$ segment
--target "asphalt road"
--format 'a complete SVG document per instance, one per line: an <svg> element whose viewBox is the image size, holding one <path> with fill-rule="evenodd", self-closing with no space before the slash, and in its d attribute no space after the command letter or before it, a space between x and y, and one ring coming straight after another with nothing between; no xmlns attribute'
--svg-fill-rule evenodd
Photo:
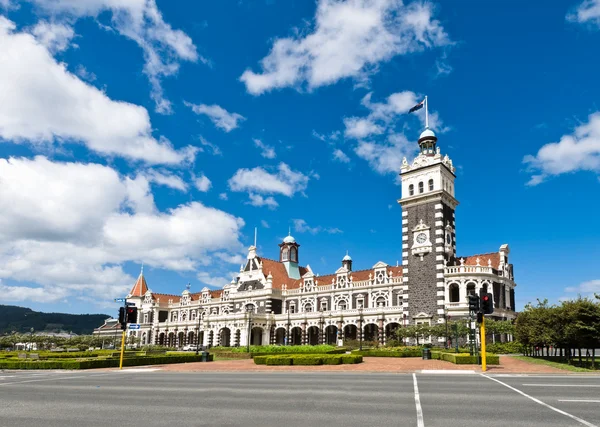
<svg viewBox="0 0 600 427"><path fill-rule="evenodd" d="M74 372L0 371L0 426L22 427L119 426L335 426L415 426L419 427L524 426L600 426L600 376L483 376L479 374L439 374L269 373L181 373L137 369L133 370L102 372Z"/></svg>

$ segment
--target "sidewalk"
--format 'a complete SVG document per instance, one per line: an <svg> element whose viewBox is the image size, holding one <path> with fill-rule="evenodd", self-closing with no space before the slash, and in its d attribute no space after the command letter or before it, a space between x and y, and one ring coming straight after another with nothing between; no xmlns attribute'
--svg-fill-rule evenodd
<svg viewBox="0 0 600 427"><path fill-rule="evenodd" d="M275 366L257 365L251 360L225 360L206 363L199 362L179 364L152 366L162 371L185 372L289 372L311 372L315 371L328 372L381 372L396 373L413 372L423 370L469 370L481 372L481 367L477 365L456 365L449 362L437 360L423 360L419 358L366 357L363 363L354 365L348 364L338 365L302 366ZM533 364L518 360L508 356L501 356L499 366L488 366L488 373L568 373L565 371L542 365Z"/></svg>

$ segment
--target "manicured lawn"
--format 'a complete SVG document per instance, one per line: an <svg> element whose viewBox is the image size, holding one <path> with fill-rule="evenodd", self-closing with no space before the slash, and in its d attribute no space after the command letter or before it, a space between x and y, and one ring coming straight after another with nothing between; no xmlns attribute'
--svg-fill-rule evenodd
<svg viewBox="0 0 600 427"><path fill-rule="evenodd" d="M598 369L594 370L590 369L573 366L564 363L537 358L526 356L509 356L516 359L531 363L549 366L559 369L566 370L574 372L597 372Z"/></svg>

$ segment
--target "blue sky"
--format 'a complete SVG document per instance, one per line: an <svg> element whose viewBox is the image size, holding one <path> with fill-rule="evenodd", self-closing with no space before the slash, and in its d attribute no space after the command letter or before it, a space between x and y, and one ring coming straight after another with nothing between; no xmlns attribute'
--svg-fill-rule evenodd
<svg viewBox="0 0 600 427"><path fill-rule="evenodd" d="M149 287L157 293L181 293L189 281L193 291L225 285L239 268L258 227L258 254L277 259L278 244L290 229L300 244L300 261L322 275L336 270L348 249L356 269L369 268L380 260L393 264L401 258L401 215L397 177L402 157L414 157L424 115L405 113L426 94L439 145L457 167L457 243L459 256L491 252L508 242L517 282L517 309L536 298L561 299L600 291L597 212L600 207L600 88L597 76L600 39L600 0L511 3L504 1L419 2L375 0L169 2L144 0L30 0L0 0L0 294L0 302L47 311L114 313L113 298L123 296L131 287L143 264Z"/></svg>

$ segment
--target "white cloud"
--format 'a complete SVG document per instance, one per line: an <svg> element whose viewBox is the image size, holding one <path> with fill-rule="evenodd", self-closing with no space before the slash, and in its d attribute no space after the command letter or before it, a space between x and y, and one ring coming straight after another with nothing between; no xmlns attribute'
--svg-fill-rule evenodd
<svg viewBox="0 0 600 427"><path fill-rule="evenodd" d="M242 254L231 254L224 252L217 252L213 255L217 258L227 263L240 265L246 261L246 257L241 255Z"/></svg>
<svg viewBox="0 0 600 427"><path fill-rule="evenodd" d="M268 228L266 229L270 228L270 227L267 221L263 220L261 220L261 226L264 228Z"/></svg>
<svg viewBox="0 0 600 427"><path fill-rule="evenodd" d="M68 295L67 289L61 288L27 287L29 286L8 286L1 283L0 280L0 294L2 295L1 300L11 302L33 302L50 303L62 300Z"/></svg>
<svg viewBox="0 0 600 427"><path fill-rule="evenodd" d="M375 134L375 135L383 133L384 129L369 119L353 117L344 119L345 131L345 136L350 138L361 139L369 136Z"/></svg>
<svg viewBox="0 0 600 427"><path fill-rule="evenodd" d="M206 192L211 188L212 184L210 180L204 175L201 175L201 176L194 179L194 184L197 189L202 192Z"/></svg>
<svg viewBox="0 0 600 427"><path fill-rule="evenodd" d="M190 37L180 30L173 29L169 24L165 22L154 0L28 0L38 7L38 12L42 12L50 16L57 23L59 19L68 24L72 24L78 19L88 17L102 18L105 12L111 12L110 26L99 23L102 28L109 28L117 32L121 35L135 42L143 51L145 63L143 70L151 84L151 96L155 103L157 113L172 113L171 103L164 96L161 79L165 77L175 75L178 71L181 60L195 62L199 59L208 62L197 54L196 47Z"/></svg>
<svg viewBox="0 0 600 427"><path fill-rule="evenodd" d="M600 111L590 115L587 122L576 127L573 134L563 135L558 143L549 143L541 147L535 156L529 155L525 156L523 160L533 174L528 184L533 186L543 182L547 177L578 171L589 171L600 173Z"/></svg>
<svg viewBox="0 0 600 427"><path fill-rule="evenodd" d="M263 143L261 140L257 139L253 139L255 146L261 149L261 156L265 158L272 159L276 157L276 154L274 148Z"/></svg>
<svg viewBox="0 0 600 427"><path fill-rule="evenodd" d="M271 173L261 167L256 167L252 169L238 169L234 175L228 182L229 186L232 191L246 191L255 193L270 194L281 194L289 197L293 196L296 192L302 192L306 189L309 179L309 177L299 172L294 171L286 164L282 162L278 166L276 173Z"/></svg>
<svg viewBox="0 0 600 427"><path fill-rule="evenodd" d="M380 62L388 61L395 56L450 44L449 39L439 21L433 19L434 7L430 2L415 2L405 5L399 0L350 0L343 2L336 0L319 0L313 26L308 34L300 31L298 36L276 39L269 54L260 61L262 73L256 73L248 69L240 77L249 93L256 95L275 89L292 86L301 87L305 81L309 89L332 84L343 78L353 77L363 82L370 71L374 72Z"/></svg>
<svg viewBox="0 0 600 427"><path fill-rule="evenodd" d="M569 287L565 288L565 291L571 293L576 293L587 294L600 293L600 279L595 279L597 280L592 280L584 282L579 285L575 287Z"/></svg>
<svg viewBox="0 0 600 427"><path fill-rule="evenodd" d="M2 181L0 188L0 211L4 212L0 219L0 279L39 284L54 295L82 295L93 296L103 300L110 299L130 289L135 279L122 271L122 264L127 261L142 262L154 267L183 271L195 271L200 264L209 263L215 253L239 253L242 246L239 240L244 221L225 212L193 202L161 212L154 206L147 179L141 175L133 179L122 177L112 168L95 164L67 163L53 162L43 157L32 159L0 159L0 174Z"/></svg>
<svg viewBox="0 0 600 427"><path fill-rule="evenodd" d="M205 272L197 272L197 278L200 282L205 284L209 286L221 288L226 285L230 283L232 279L236 276L236 272L230 272L229 277L212 275L211 273Z"/></svg>
<svg viewBox="0 0 600 427"><path fill-rule="evenodd" d="M178 176L168 172L159 172L155 170L150 170L144 173L144 174L148 181L174 189L176 189L184 192L187 191L187 184Z"/></svg>
<svg viewBox="0 0 600 427"><path fill-rule="evenodd" d="M594 27L600 28L600 0L586 0L581 3L578 6L575 10L567 15L567 21L583 24L589 24Z"/></svg>
<svg viewBox="0 0 600 427"><path fill-rule="evenodd" d="M202 114L208 116L215 126L227 132L229 132L238 127L240 122L244 121L246 119L238 113L229 113L228 111L217 105L209 105L203 104L197 105L184 101L185 105L191 108L194 113L199 115Z"/></svg>
<svg viewBox="0 0 600 427"><path fill-rule="evenodd" d="M97 77L94 73L87 70L82 64L78 65L75 71L76 74L82 79L89 82L93 82L96 81Z"/></svg>
<svg viewBox="0 0 600 427"><path fill-rule="evenodd" d="M198 139L200 143L203 147L208 147L212 155L222 155L222 151L220 149L217 145L212 143L201 136L200 135Z"/></svg>
<svg viewBox="0 0 600 427"><path fill-rule="evenodd" d="M166 138L155 139L152 135L152 128L147 110L142 107L124 102L113 101L98 89L85 83L65 69L65 65L57 63L45 47L35 41L34 37L27 33L14 33L14 23L0 16L0 55L7 66L0 67L0 79L3 83L2 101L0 105L0 138L17 142L29 141L33 143L52 142L82 142L90 149L104 155L115 155L156 164L177 164L194 159L196 149L190 146L176 151Z"/></svg>
<svg viewBox="0 0 600 427"><path fill-rule="evenodd" d="M374 142L360 141L355 149L356 154L360 157L368 161L371 167L377 172L381 174L397 174L399 173L403 157L411 157L415 152L417 147L416 143L408 141L404 135L400 134L392 134L384 142Z"/></svg>
<svg viewBox="0 0 600 427"><path fill-rule="evenodd" d="M264 197L258 194L250 193L249 196L249 200L247 203L253 206L260 207L265 206L271 209L275 209L279 205L272 196Z"/></svg>
<svg viewBox="0 0 600 427"><path fill-rule="evenodd" d="M307 232L311 234L317 234L323 232L330 234L337 234L343 231L338 228L325 228L320 226L314 227L309 227L305 220L301 219L293 219L294 229L296 232L303 233Z"/></svg>
<svg viewBox="0 0 600 427"><path fill-rule="evenodd" d="M333 153L333 159L342 163L348 163L350 162L350 158L342 151L339 149L335 149Z"/></svg>
<svg viewBox="0 0 600 427"><path fill-rule="evenodd" d="M66 50L69 46L71 41L75 35L73 28L69 25L53 23L42 20L37 23L31 30L31 32L41 44L45 46L52 53L60 52Z"/></svg>
<svg viewBox="0 0 600 427"><path fill-rule="evenodd" d="M219 199L224 201L228 200L228 196L227 193L220 193L219 195Z"/></svg>

